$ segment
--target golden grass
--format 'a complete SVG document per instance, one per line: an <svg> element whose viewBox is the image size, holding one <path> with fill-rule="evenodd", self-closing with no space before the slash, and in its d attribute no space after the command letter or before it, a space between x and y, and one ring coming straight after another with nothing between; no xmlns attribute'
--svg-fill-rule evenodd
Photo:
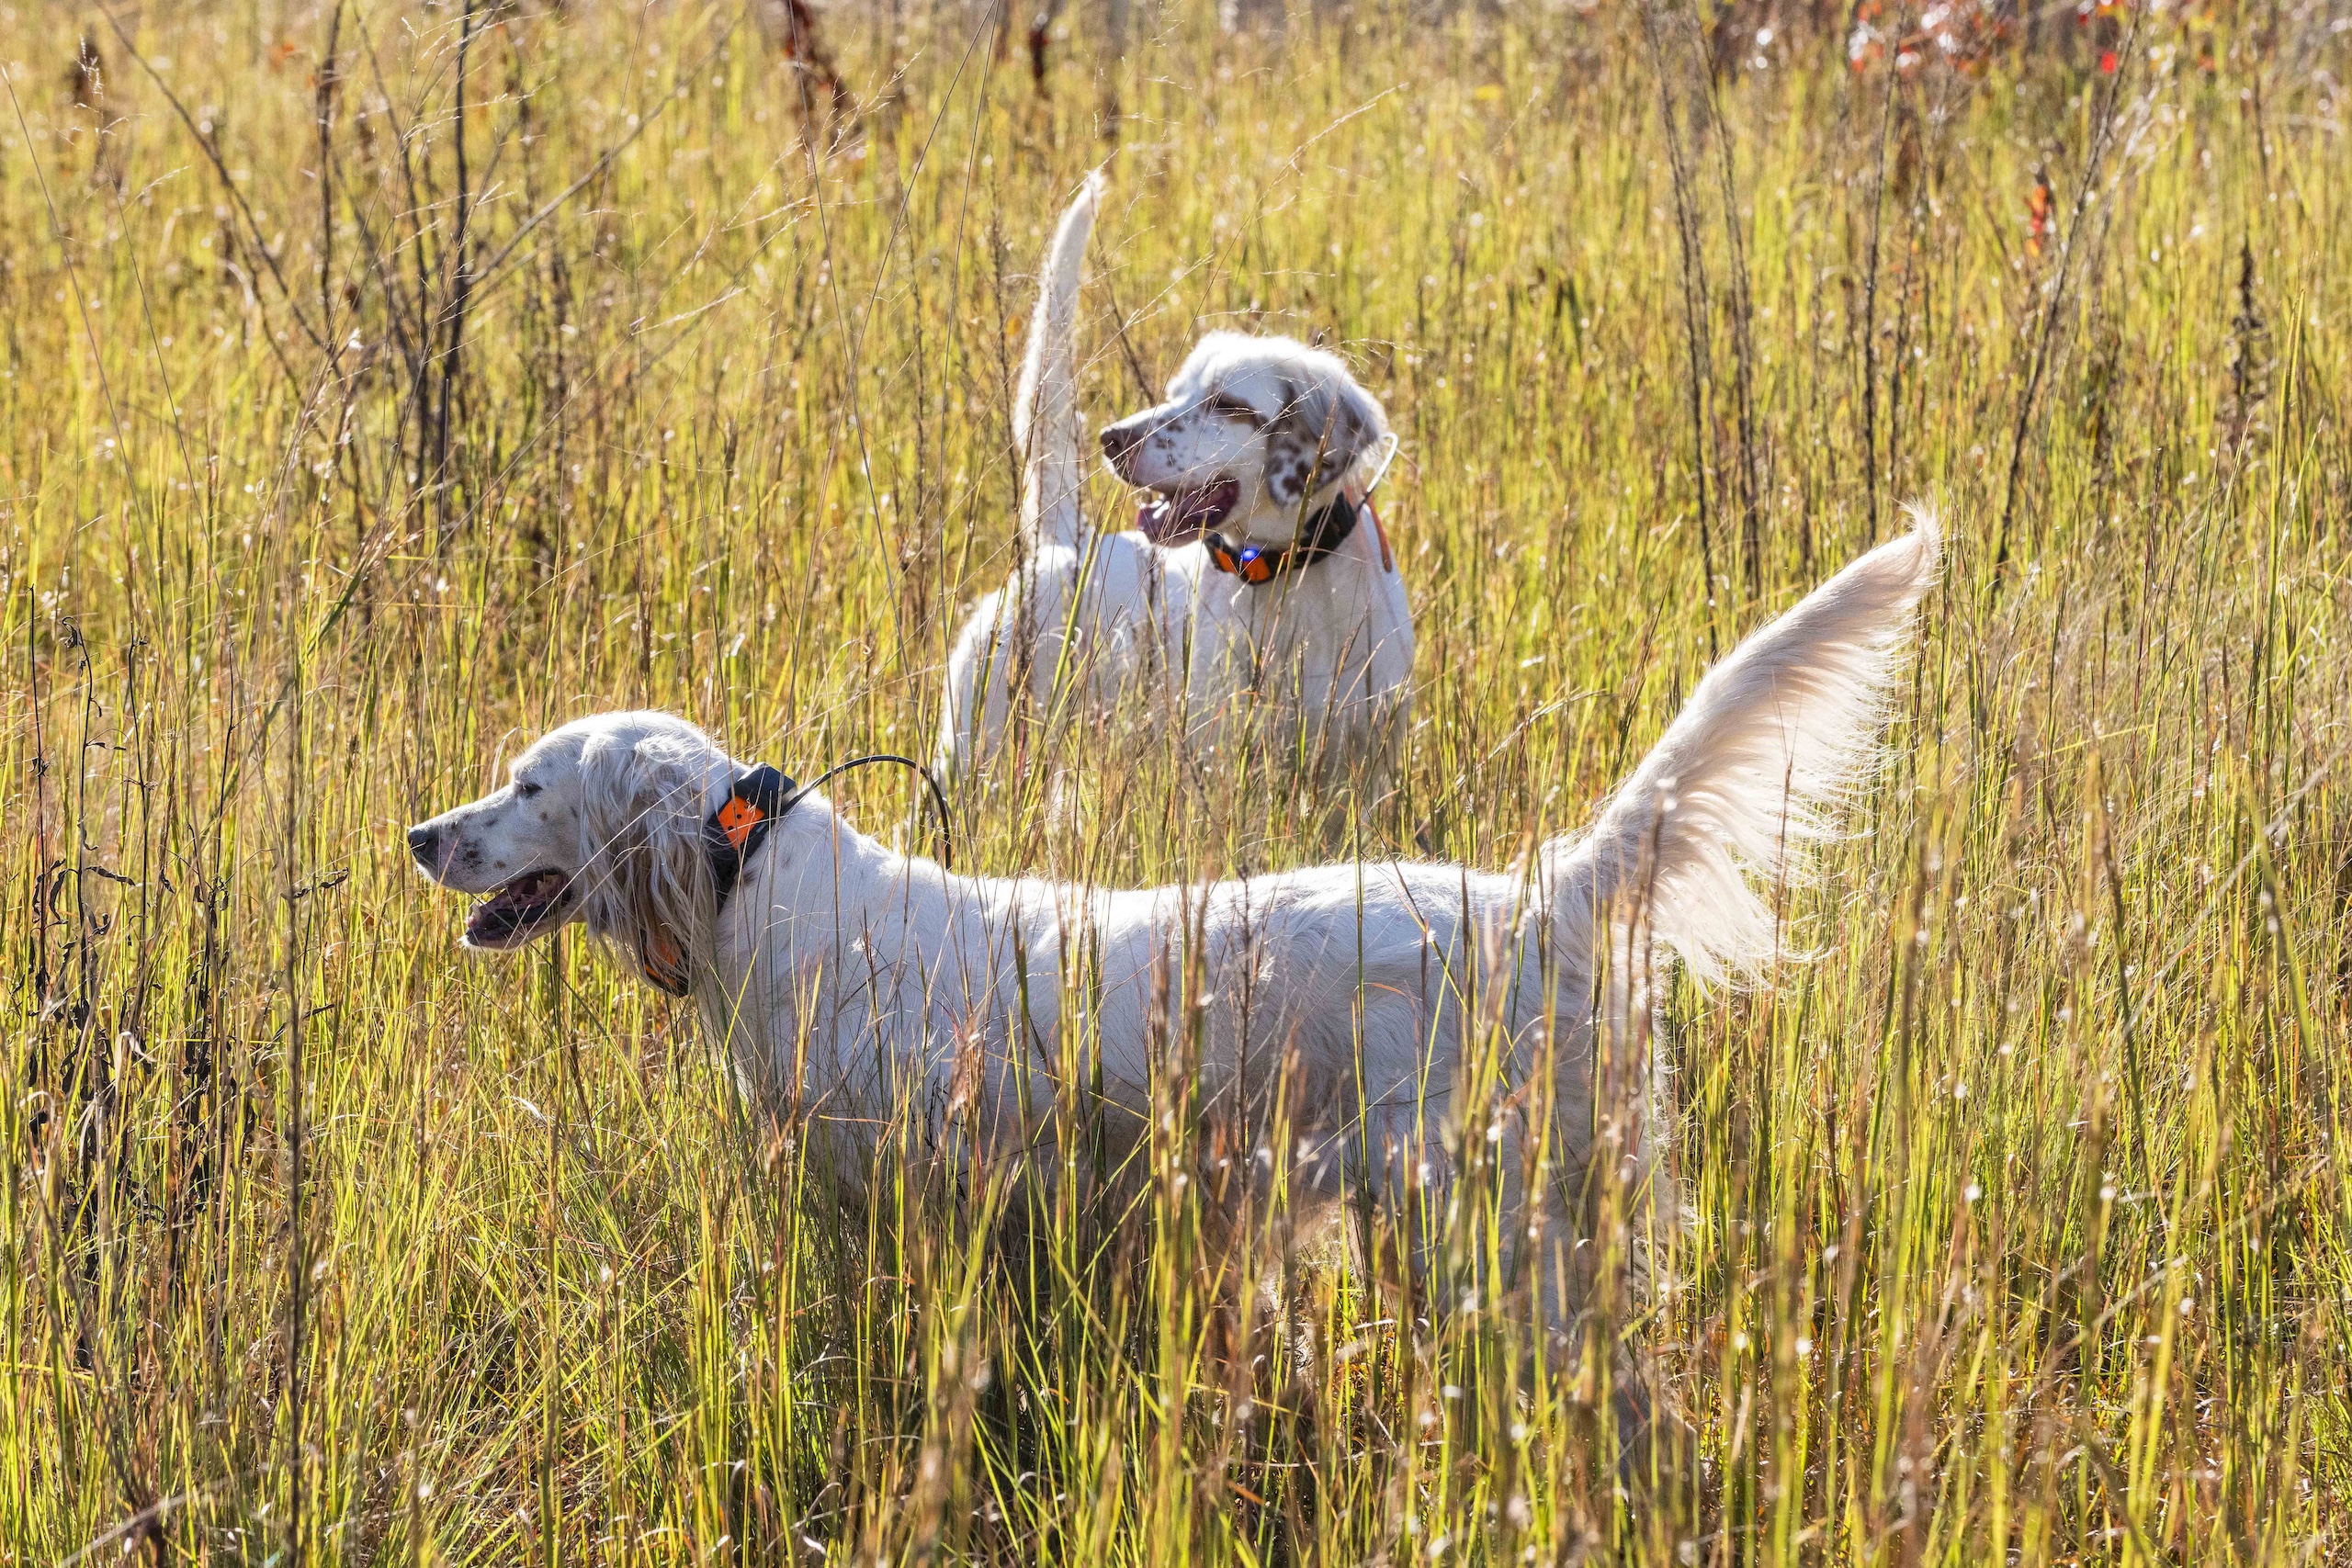
<svg viewBox="0 0 2352 1568"><path fill-rule="evenodd" d="M1042 95L978 12L827 12L853 116L728 6L198 6L103 14L17 0L0 139L0 599L11 1087L0 1099L0 1557L9 1561L1028 1561L2328 1562L2352 1550L2352 1186L2343 1168L2352 921L2346 777L2347 221L2341 42L2309 11L2043 17L1964 71L1931 56L1904 77L1800 25L1709 86L1684 13L1297 11L1287 34L1223 34L1204 7L1138 12L1120 62L1095 11L1060 24ZM1087 408L1131 409L1211 321L1325 336L1359 366L1404 437L1384 511L1410 572L1421 649L1404 798L1366 843L1501 863L1531 830L1573 828L1719 649L1892 526L1899 499L1935 497L1954 539L1883 789L1800 917L1822 954L1769 996L1677 998L1674 1290L1645 1320L1596 1323L1584 1363L1525 1377L1495 1313L1414 1313L1326 1275L1303 1306L1328 1354L1235 1371L1200 1262L1198 1199L1163 1179L1132 1214L1056 1207L1019 1281L910 1165L858 1228L741 1107L688 1015L569 940L507 961L458 953L458 908L408 869L398 829L478 792L500 758L560 718L616 705L672 706L800 773L853 749L925 750L957 607L1006 570L1014 489L1006 405L1043 232L1086 166L1114 159L1086 306ZM1123 883L1301 861L1311 811L1265 778L1191 781L1106 740L1073 750L1085 811L1046 812L1034 785L966 802L970 861ZM1654 1351L1699 1434L1702 1463L1621 1496L1589 1379L1619 1330ZM869 828L913 824L901 780L868 771L843 795Z"/></svg>

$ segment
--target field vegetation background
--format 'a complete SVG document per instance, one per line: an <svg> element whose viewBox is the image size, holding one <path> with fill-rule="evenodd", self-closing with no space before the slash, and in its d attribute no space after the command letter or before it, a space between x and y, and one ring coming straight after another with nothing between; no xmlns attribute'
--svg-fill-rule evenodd
<svg viewBox="0 0 2352 1568"><path fill-rule="evenodd" d="M2352 1552L2352 840L2347 21L2329 4L1505 6L967 6L277 0L9 5L0 6L0 779L7 1070L0 1120L0 1561L177 1562L2329 1562ZM1017 473L1007 408L1044 234L1088 167L1109 164L1081 324L1091 416L1138 408L1212 323L1325 341L1385 400L1403 443L1381 500L1419 620L1417 706L1399 799L1347 830L1365 850L1508 863L1532 834L1573 829L1718 652L1931 499L1952 541L1903 696L1891 766L1815 891L1791 890L1791 944L1816 953L1764 994L1674 997L1673 1230L1655 1298L1603 1293L1569 1353L1531 1365L1508 1300L1430 1279L1400 1297L1317 1272L1289 1307L1306 1359L1219 1309L1244 1262L1208 1254L1180 1056L1132 1208L1065 1181L1023 1270L992 1258L983 1217L1013 1186L894 1165L863 1213L826 1195L796 1128L742 1107L689 1014L568 937L515 958L458 953L459 907L409 867L401 828L483 791L533 734L600 707L673 707L802 777L854 750L927 750L957 613L1009 567ZM1288 784L1078 736L959 801L959 852L972 865L1128 884L1298 863L1333 852ZM1652 1358L1691 1445L1652 1471L1620 1472L1600 1393L1621 1341ZM905 781L870 770L841 785L855 821L920 842Z"/></svg>

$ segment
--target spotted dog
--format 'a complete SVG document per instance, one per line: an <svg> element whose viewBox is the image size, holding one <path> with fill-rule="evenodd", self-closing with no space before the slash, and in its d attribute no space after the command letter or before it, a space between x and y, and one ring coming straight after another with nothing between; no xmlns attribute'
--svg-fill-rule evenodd
<svg viewBox="0 0 2352 1568"><path fill-rule="evenodd" d="M1091 527L1079 507L1082 474L1074 383L1074 303L1101 186L1091 180L1063 217L1049 251L1016 408L1015 431L1026 457L1019 560L1007 585L980 601L963 624L950 656L936 758L944 773L967 774L1001 750L1023 694L1027 721L1049 727L1046 753L1120 723L1160 734L1172 725L1190 755L1213 762L1255 744L1270 757L1302 760L1314 783L1377 798L1390 783L1409 706L1414 630L1398 563L1368 493L1393 446L1383 409L1337 355L1283 338L1215 332L1202 337L1157 404L1101 431L1100 448L1115 476L1147 493L1131 528Z"/></svg>

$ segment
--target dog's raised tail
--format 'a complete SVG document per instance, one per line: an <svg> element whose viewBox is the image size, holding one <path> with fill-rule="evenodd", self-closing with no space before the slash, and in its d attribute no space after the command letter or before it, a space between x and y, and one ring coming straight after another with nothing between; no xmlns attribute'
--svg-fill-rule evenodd
<svg viewBox="0 0 2352 1568"><path fill-rule="evenodd" d="M1836 831L1836 810L1880 758L1882 726L1915 609L1939 576L1940 536L1932 513L1915 509L1913 532L1869 551L1747 639L1703 677L1663 737L1602 809L1589 831L1548 851L1554 895L1634 922L1703 980L1754 976L1781 949L1770 894L1804 864L1807 850Z"/></svg>
<svg viewBox="0 0 2352 1568"><path fill-rule="evenodd" d="M1077 405L1075 326L1083 261L1103 187L1102 173L1091 171L1057 224L1040 271L1039 290L1013 411L1013 436L1023 464L1021 528L1024 554L1043 542L1075 547L1080 530L1079 493L1082 480L1080 433Z"/></svg>

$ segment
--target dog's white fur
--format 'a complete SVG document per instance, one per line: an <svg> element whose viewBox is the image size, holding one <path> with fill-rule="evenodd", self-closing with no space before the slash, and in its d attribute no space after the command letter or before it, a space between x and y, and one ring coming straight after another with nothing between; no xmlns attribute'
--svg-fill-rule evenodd
<svg viewBox="0 0 2352 1568"><path fill-rule="evenodd" d="M997 752L1012 720L1013 692L1025 689L1048 736L1121 714L1149 730L1172 719L1196 754L1213 754L1247 739L1306 761L1317 778L1381 792L1404 730L1413 650L1411 619L1401 579L1375 525L1360 525L1332 556L1255 587L1216 569L1195 528L1159 544L1138 529L1088 529L1083 521L1074 322L1082 261L1102 193L1095 175L1063 216L1049 248L1016 400L1013 431L1024 457L1020 562L1006 587L981 599L961 627L949 659L937 759L944 773L961 775ZM1233 502L1214 523L1232 542L1280 547L1345 486L1363 493L1388 434L1384 412L1336 356L1284 338L1208 333L1170 383L1164 402L1105 429L1102 439L1120 479L1148 491L1197 497L1223 480Z"/></svg>
<svg viewBox="0 0 2352 1568"><path fill-rule="evenodd" d="M1595 1147L1596 1057L1640 1061L1657 949L1706 979L1758 975L1781 950L1774 910L1758 890L1788 876L1879 754L1878 731L1910 614L1937 574L1938 534L1923 516L1916 532L1868 553L1743 644L1702 680L1682 713L1582 835L1551 840L1509 873L1430 863L1343 863L1206 885L1132 891L956 875L856 833L821 796L806 797L776 826L723 911L718 910L700 832L740 766L691 724L659 713L605 714L560 728L515 761L512 785L414 829L411 842L429 874L449 887L481 894L528 872L560 873L565 895L504 946L578 918L641 969L650 951L684 956L701 1013L755 1093L833 1125L844 1180L864 1178L873 1132L908 1110L943 1121L956 1098L977 1108L974 1137L1009 1149L1051 1138L1057 1096L1088 1094L1091 1085L1054 1081L1063 1065L1084 1058L1122 1124L1140 1134L1156 1054L1198 1013L1197 1101L1246 1125L1247 1149L1269 1134L1281 1077L1297 1151L1287 1196L1299 1219L1336 1216L1358 1150L1373 1151L1369 1179L1390 1197L1453 1176L1444 1138L1468 1040L1500 1041L1513 1111L1491 1128L1510 1248L1541 1235L1544 1314L1558 1327L1575 1303L1573 1200ZM1638 1175L1662 1124L1656 1070L1631 1079ZM1550 1175L1532 1213L1522 1188L1522 1139L1544 1135ZM1549 1063L1548 1118L1525 1120L1524 1079Z"/></svg>

